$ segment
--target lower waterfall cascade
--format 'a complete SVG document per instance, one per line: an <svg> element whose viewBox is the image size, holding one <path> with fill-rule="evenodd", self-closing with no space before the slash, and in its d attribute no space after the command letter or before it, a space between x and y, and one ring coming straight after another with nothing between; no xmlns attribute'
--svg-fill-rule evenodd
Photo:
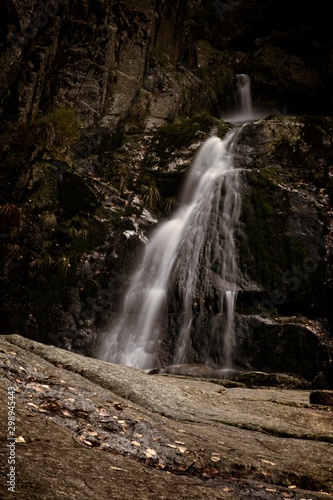
<svg viewBox="0 0 333 500"><path fill-rule="evenodd" d="M142 261L133 275L123 302L122 310L109 332L105 336L98 354L98 358L114 363L132 366L144 370L151 370L160 365L159 352L165 333L163 326L167 322L168 310L173 308L178 318L175 334L176 338L172 364L188 363L192 336L200 334L202 313L205 309L205 298L209 293L212 279L218 295L215 299L217 310L213 316L211 339L208 343L203 362L210 360L211 344L218 335L222 353L222 368L231 369L234 340L234 313L238 289L237 280L238 270L236 246L234 236L241 210L240 173L233 165L233 152L242 127L237 127L227 133L226 138L210 137L201 147L194 161L185 184L179 207L170 218L159 226L147 244Z"/></svg>

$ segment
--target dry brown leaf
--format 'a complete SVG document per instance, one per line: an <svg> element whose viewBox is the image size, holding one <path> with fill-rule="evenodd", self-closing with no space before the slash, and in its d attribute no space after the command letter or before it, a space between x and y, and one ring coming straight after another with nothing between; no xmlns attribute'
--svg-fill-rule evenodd
<svg viewBox="0 0 333 500"><path fill-rule="evenodd" d="M23 436L17 436L19 437L15 438L15 443L26 443L26 442Z"/></svg>
<svg viewBox="0 0 333 500"><path fill-rule="evenodd" d="M135 438L139 438L143 437L143 435L138 433L133 433L133 437Z"/></svg>
<svg viewBox="0 0 333 500"><path fill-rule="evenodd" d="M31 407L38 409L40 408L35 404L30 402L26 404L29 406L33 406Z"/></svg>
<svg viewBox="0 0 333 500"><path fill-rule="evenodd" d="M180 453L185 453L187 451L186 447L182 446L178 446L178 449Z"/></svg>
<svg viewBox="0 0 333 500"><path fill-rule="evenodd" d="M274 466L276 465L276 464L270 461L263 459L260 460L260 461L267 464Z"/></svg>
<svg viewBox="0 0 333 500"><path fill-rule="evenodd" d="M90 436L97 436L98 434L97 432L92 429L88 429L87 432Z"/></svg>
<svg viewBox="0 0 333 500"><path fill-rule="evenodd" d="M167 446L173 449L177 449L177 446L172 444L167 444Z"/></svg>
<svg viewBox="0 0 333 500"><path fill-rule="evenodd" d="M42 385L32 382L27 384L27 387L32 389L37 392L44 392L43 387Z"/></svg>
<svg viewBox="0 0 333 500"><path fill-rule="evenodd" d="M151 458L155 456L156 456L156 450L149 448L147 450L146 448L145 454L147 458Z"/></svg>
<svg viewBox="0 0 333 500"><path fill-rule="evenodd" d="M88 440L83 439L83 442L89 446L92 446L92 443Z"/></svg>
<svg viewBox="0 0 333 500"><path fill-rule="evenodd" d="M142 445L137 441L133 441L130 443L134 446L138 446L139 447Z"/></svg>
<svg viewBox="0 0 333 500"><path fill-rule="evenodd" d="M96 412L101 414L105 414L107 410L105 408L101 407L96 407Z"/></svg>

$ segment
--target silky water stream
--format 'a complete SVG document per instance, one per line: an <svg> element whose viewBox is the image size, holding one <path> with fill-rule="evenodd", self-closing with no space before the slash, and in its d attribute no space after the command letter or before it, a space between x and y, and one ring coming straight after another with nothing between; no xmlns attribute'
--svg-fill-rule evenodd
<svg viewBox="0 0 333 500"><path fill-rule="evenodd" d="M165 333L162 326L168 313L168 301L177 299L179 317L172 363L179 364L190 362L191 334L200 304L210 285L213 268L218 290L218 309L215 320L223 322L222 356L223 360L222 368L232 369L232 357L234 342L234 314L238 287L237 283L238 267L234 234L240 214L241 203L239 170L234 169L233 154L236 142L241 129L237 127L227 133L223 140L217 137L210 137L201 147L195 158L184 187L178 210L165 222L160 225L147 243L142 261L133 275L123 302L122 311L105 337L99 351L98 357L110 362L131 366L148 371L159 365L159 347Z"/></svg>

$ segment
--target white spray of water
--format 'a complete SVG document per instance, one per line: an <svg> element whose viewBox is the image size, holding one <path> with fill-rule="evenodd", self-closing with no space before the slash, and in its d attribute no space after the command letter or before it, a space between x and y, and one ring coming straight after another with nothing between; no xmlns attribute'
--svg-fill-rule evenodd
<svg viewBox="0 0 333 500"><path fill-rule="evenodd" d="M236 75L236 112L229 113L223 114L222 119L228 122L235 124L242 124L253 121L260 118L264 118L266 116L271 112L262 108L262 110L258 105L254 105L253 102L251 92L251 80L249 76L245 74ZM273 112L274 115L274 109Z"/></svg>
<svg viewBox="0 0 333 500"><path fill-rule="evenodd" d="M216 260L222 250L220 270L221 292L221 314L226 313L226 324L223 349L226 368L232 366L233 336L233 323L237 289L237 264L235 244L233 234L240 212L239 176L237 170L233 170L233 151L240 129L238 128L228 133L223 141L216 137L209 138L202 146L194 162L184 189L180 207L169 220L158 228L147 245L142 262L133 276L124 300L122 311L106 338L99 354L99 358L112 362L147 370L154 368L157 363L158 350L162 335L161 323L165 317L168 293L176 281L183 309L182 323L173 360L178 363L187 362L187 354L193 317L193 305L200 276L199 259ZM215 216L210 220L212 212Z"/></svg>

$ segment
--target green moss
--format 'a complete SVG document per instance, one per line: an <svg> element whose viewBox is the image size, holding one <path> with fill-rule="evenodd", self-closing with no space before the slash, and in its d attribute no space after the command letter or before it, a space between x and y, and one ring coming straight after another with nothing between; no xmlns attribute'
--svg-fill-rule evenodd
<svg viewBox="0 0 333 500"><path fill-rule="evenodd" d="M288 234L287 228L290 208L286 198L277 188L272 179L276 175L269 169L263 169L258 171L250 171L246 173L251 190L245 194L242 203L241 221L246 236L240 239L240 262L242 271L256 281L262 284L265 290L269 292L277 288L283 289L285 285L280 281L283 273L291 270L295 266L300 266L307 254L301 243Z"/></svg>
<svg viewBox="0 0 333 500"><path fill-rule="evenodd" d="M150 153L156 155L161 161L163 163L170 161L170 156L174 151L178 151L185 147L190 145L195 139L203 139L208 133L214 124L216 124L216 119L206 113L202 113L191 118L180 118L175 121L160 128L153 137Z"/></svg>

